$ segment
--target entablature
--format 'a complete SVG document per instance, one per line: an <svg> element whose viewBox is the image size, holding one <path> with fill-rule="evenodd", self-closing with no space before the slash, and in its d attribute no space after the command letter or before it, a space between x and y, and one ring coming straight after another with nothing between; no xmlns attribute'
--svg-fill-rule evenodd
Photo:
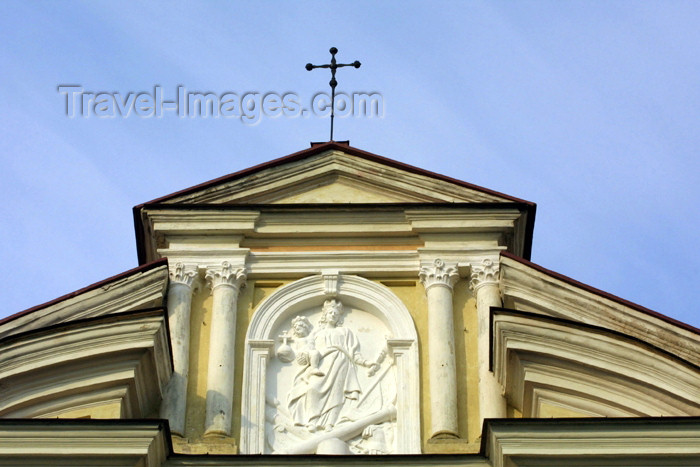
<svg viewBox="0 0 700 467"><path fill-rule="evenodd" d="M153 259L165 256L194 256L198 251L207 256L207 251L236 248L248 248L254 253L327 251L417 251L422 247L463 253L477 249L513 251L522 255L525 242L522 238L527 221L527 212L518 208L515 203L493 204L454 203L449 205L402 204L396 205L358 205L256 206L252 209L244 206L196 206L167 205L143 206L138 214L142 228L141 234L140 257Z"/></svg>

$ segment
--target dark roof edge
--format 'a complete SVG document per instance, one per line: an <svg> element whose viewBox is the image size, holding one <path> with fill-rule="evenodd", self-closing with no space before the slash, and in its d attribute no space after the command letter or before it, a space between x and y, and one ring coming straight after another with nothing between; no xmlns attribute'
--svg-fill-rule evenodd
<svg viewBox="0 0 700 467"><path fill-rule="evenodd" d="M417 174L441 180L488 194L501 197L510 201L527 204L534 204L534 203L446 176L355 148L343 142L330 141L325 143L315 144L310 148L262 163L249 168L202 183L138 205L134 209L140 208L147 204L159 203L205 188L229 181L269 168L303 159L330 150L336 149L358 157Z"/></svg>
<svg viewBox="0 0 700 467"><path fill-rule="evenodd" d="M670 317L630 301L588 285L564 275L545 268L526 259L502 250L501 255L525 265L553 278L564 281L569 284L620 304L631 308L696 334L700 335L700 329L693 326Z"/></svg>
<svg viewBox="0 0 700 467"><path fill-rule="evenodd" d="M535 203L531 203L531 204L527 210L527 216L524 236L523 257L524 258L529 261L531 258L533 241L534 237L534 230L536 214L536 209L537 207Z"/></svg>
<svg viewBox="0 0 700 467"><path fill-rule="evenodd" d="M189 204L149 203L136 207L140 209L179 210L209 210L254 211L259 210L280 211L322 209L327 210L331 209L346 210L352 209L357 210L371 209L378 210L387 210L452 208L461 209L467 208L476 209L515 209L530 213L534 205L515 202L399 202L393 203L380 202L378 203L301 203L295 204L291 203L269 204L223 204L193 203Z"/></svg>
<svg viewBox="0 0 700 467"><path fill-rule="evenodd" d="M138 426L156 427L160 430L164 430L170 435L169 423L166 419L150 418L115 419L63 418L0 418L0 425L46 425L53 426L70 425L103 426Z"/></svg>
<svg viewBox="0 0 700 467"><path fill-rule="evenodd" d="M108 278L101 281L97 282L44 303L19 312L4 318L0 320L0 326L6 323L39 310L82 294L116 281L137 273L142 273L163 265L167 265L167 258L164 258L139 266Z"/></svg>

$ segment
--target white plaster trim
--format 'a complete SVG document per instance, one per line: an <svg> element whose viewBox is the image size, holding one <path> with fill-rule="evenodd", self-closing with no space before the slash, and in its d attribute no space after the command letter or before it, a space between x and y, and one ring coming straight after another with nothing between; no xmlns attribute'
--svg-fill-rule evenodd
<svg viewBox="0 0 700 467"><path fill-rule="evenodd" d="M4 324L0 325L0 338L61 323L139 309L162 306L168 277L168 269L165 264L143 272L138 272L93 289L17 318Z"/></svg>
<svg viewBox="0 0 700 467"><path fill-rule="evenodd" d="M519 423L515 421L495 422L487 424L485 453L494 467L541 466L613 466L617 465L632 466L687 466L700 464L700 422L677 423L673 420L657 423L641 423L623 420L600 419L593 422L587 421L579 422L550 420L546 423Z"/></svg>
<svg viewBox="0 0 700 467"><path fill-rule="evenodd" d="M406 217L414 232L458 232L462 233L469 232L482 232L489 229L496 230L513 231L518 220L523 214L517 209L506 210L502 209L482 209L476 210L464 209L434 209L430 210L422 209L405 210Z"/></svg>
<svg viewBox="0 0 700 467"><path fill-rule="evenodd" d="M246 335L241 424L241 454L260 454L264 452L265 440L265 382L267 363L275 338L272 333L278 323L305 309L322 304L327 297L324 277L320 274L301 279L280 288L262 302L254 312ZM397 453L410 454L420 453L420 432L418 356L417 334L410 314L400 299L384 286L357 276L341 275L338 279L337 298L349 305L368 312L382 320L392 333L389 344L396 353L398 398L397 407L399 414L397 420Z"/></svg>
<svg viewBox="0 0 700 467"><path fill-rule="evenodd" d="M415 277L419 269L418 255L415 251L318 251L284 252L251 252L247 249L237 249L235 254L246 259L249 279L297 277L321 273L328 270L333 270L343 274L359 274L386 277ZM159 257L168 257L171 262L181 261L186 262L195 261L203 267L215 266L232 257L234 251L226 249L217 250L213 249L158 249Z"/></svg>
<svg viewBox="0 0 700 467"><path fill-rule="evenodd" d="M180 233L184 231L195 232L199 234L224 230L235 231L241 233L252 232L255 228L255 223L260 215L259 211L252 211L228 210L224 211L208 210L191 210L184 209L172 210L145 209L146 219L151 225L153 232L164 233Z"/></svg>
<svg viewBox="0 0 700 467"><path fill-rule="evenodd" d="M75 328L59 329L49 334L30 335L0 345L0 385L3 389L0 401L0 417L37 417L54 412L60 412L88 404L111 401L120 394L123 416L142 417L150 415L156 408L172 371L164 317L152 314L145 316L134 315L118 320L107 319L103 322L87 323Z"/></svg>
<svg viewBox="0 0 700 467"><path fill-rule="evenodd" d="M137 424L116 423L109 425L88 421L65 421L50 423L38 420L29 422L19 421L3 422L0 426L0 460L19 466L24 465L28 466L45 465L48 458L60 465L89 466L104 465L132 465L142 467L160 467L165 463L169 453L169 446L159 421L144 421Z"/></svg>
<svg viewBox="0 0 700 467"><path fill-rule="evenodd" d="M322 274L324 282L325 294L327 297L332 298L336 297L338 293L339 275L338 270L324 270Z"/></svg>

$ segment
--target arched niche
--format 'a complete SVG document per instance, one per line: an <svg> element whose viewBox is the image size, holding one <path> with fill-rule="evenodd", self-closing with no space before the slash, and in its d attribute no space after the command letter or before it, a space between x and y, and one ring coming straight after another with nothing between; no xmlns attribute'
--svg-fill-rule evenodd
<svg viewBox="0 0 700 467"><path fill-rule="evenodd" d="M419 374L417 335L413 321L403 302L386 287L358 276L330 274L322 274L303 278L280 288L261 303L255 311L246 334L243 383L240 450L244 454L263 454L271 452L266 437L266 398L268 411L268 423L270 401L275 395L269 393L267 385L268 367L274 364L275 350L280 344L279 329L294 317L320 308L327 299L338 299L346 307L366 313L377 323L381 322L388 331L386 338L391 375L395 375L395 400L394 407L392 453L407 454L420 453Z"/></svg>

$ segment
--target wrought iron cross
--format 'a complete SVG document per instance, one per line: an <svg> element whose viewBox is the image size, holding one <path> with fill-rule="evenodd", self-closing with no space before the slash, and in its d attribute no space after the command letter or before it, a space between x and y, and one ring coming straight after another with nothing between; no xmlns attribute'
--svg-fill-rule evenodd
<svg viewBox="0 0 700 467"><path fill-rule="evenodd" d="M330 64L320 65L314 65L307 62L306 69L310 71L316 68L330 68L332 76L329 83L332 91L331 102L331 116L330 137L330 141L333 141L334 108L335 93L335 89L337 85L337 82L335 77L336 69L341 67L352 66L356 68L360 68L361 64L358 60L350 64L337 64L335 56L338 50L335 46L329 49L332 56Z"/></svg>

